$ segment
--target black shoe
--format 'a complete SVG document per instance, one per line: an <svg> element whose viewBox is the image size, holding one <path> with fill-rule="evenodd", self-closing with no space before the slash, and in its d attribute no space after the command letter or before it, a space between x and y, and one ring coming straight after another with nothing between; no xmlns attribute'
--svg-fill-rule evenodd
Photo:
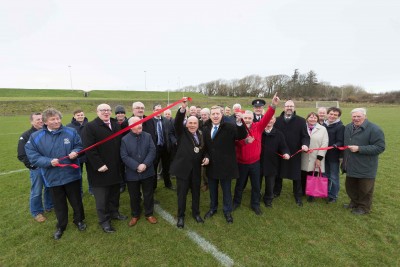
<svg viewBox="0 0 400 267"><path fill-rule="evenodd" d="M348 203L344 204L343 203L343 207L346 209L352 209L356 207L351 203L350 204Z"/></svg>
<svg viewBox="0 0 400 267"><path fill-rule="evenodd" d="M172 191L176 191L176 188L172 185L168 186L166 186L166 188L172 190Z"/></svg>
<svg viewBox="0 0 400 267"><path fill-rule="evenodd" d="M198 215L197 215L193 216L193 217L197 223L204 223L204 220Z"/></svg>
<svg viewBox="0 0 400 267"><path fill-rule="evenodd" d="M236 203L233 203L232 208L233 212L234 211L239 207L240 207L240 204Z"/></svg>
<svg viewBox="0 0 400 267"><path fill-rule="evenodd" d="M82 221L81 221L76 224L76 225L79 231L84 231L87 227L87 225Z"/></svg>
<svg viewBox="0 0 400 267"><path fill-rule="evenodd" d="M105 226L104 228L103 226L103 231L106 233L114 233L116 230L111 226Z"/></svg>
<svg viewBox="0 0 400 267"><path fill-rule="evenodd" d="M251 209L255 212L256 215L262 215L262 211L261 211L260 207L255 207Z"/></svg>
<svg viewBox="0 0 400 267"><path fill-rule="evenodd" d="M114 220L126 220L129 218L127 216L120 214L116 215L111 218Z"/></svg>
<svg viewBox="0 0 400 267"><path fill-rule="evenodd" d="M328 198L327 203L328 204L336 203L338 201L336 199L332 198Z"/></svg>
<svg viewBox="0 0 400 267"><path fill-rule="evenodd" d="M307 201L308 202L310 203L315 201L315 198L312 196L308 196Z"/></svg>
<svg viewBox="0 0 400 267"><path fill-rule="evenodd" d="M296 200L296 205L300 207L304 206L303 205L302 201L300 200Z"/></svg>
<svg viewBox="0 0 400 267"><path fill-rule="evenodd" d="M126 188L125 186L126 185L120 187L120 193L123 193L124 192Z"/></svg>
<svg viewBox="0 0 400 267"><path fill-rule="evenodd" d="M369 212L367 212L364 210L360 208L355 208L352 210L352 214L357 215L364 215L368 213Z"/></svg>
<svg viewBox="0 0 400 267"><path fill-rule="evenodd" d="M62 236L63 234L63 230L61 228L57 228L57 230L54 234L54 236L53 236L55 240L59 240Z"/></svg>
<svg viewBox="0 0 400 267"><path fill-rule="evenodd" d="M272 201L270 200L264 200L264 203L267 208L272 208Z"/></svg>
<svg viewBox="0 0 400 267"><path fill-rule="evenodd" d="M181 229L184 228L184 217L178 217L177 226L177 227Z"/></svg>
<svg viewBox="0 0 400 267"><path fill-rule="evenodd" d="M233 222L233 216L232 218L231 213L228 213L224 214L224 215L227 223L232 224Z"/></svg>
<svg viewBox="0 0 400 267"><path fill-rule="evenodd" d="M217 211L210 210L205 214L204 219L206 219L211 218Z"/></svg>

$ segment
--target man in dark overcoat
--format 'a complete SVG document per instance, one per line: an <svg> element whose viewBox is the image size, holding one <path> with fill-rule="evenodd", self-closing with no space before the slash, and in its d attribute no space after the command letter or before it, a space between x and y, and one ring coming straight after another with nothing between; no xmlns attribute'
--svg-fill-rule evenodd
<svg viewBox="0 0 400 267"><path fill-rule="evenodd" d="M310 137L307 132L306 122L304 118L296 115L294 101L289 100L285 103L284 110L276 120L275 127L283 133L291 155L295 154L298 150L307 151L310 143ZM303 195L301 183L301 153L298 153L289 160L282 159L279 173L276 180L274 190L274 196L277 197L280 195L282 188L282 179L287 178L293 181L293 192L296 204L302 207L302 195Z"/></svg>
<svg viewBox="0 0 400 267"><path fill-rule="evenodd" d="M233 219L231 215L232 209L231 183L233 178L237 179L239 175L235 149L235 140L240 140L246 138L247 134L246 127L241 121L242 115L239 111L237 114L236 124L222 121L222 108L219 106L213 106L211 109L210 124L207 123L203 128L205 142L210 158L210 162L206 171L208 179L210 195L210 210L205 214L205 219L212 217L217 212L218 204L218 185L220 182L223 195L223 210L227 223L233 223Z"/></svg>
<svg viewBox="0 0 400 267"><path fill-rule="evenodd" d="M110 224L111 219L122 220L126 220L128 217L119 213L120 185L122 181L120 173L121 160L120 155L120 148L121 138L118 136L106 142L87 151L86 150L87 160L87 170L89 182L92 186L92 191L95 197L97 214L99 223L106 233L111 233L116 231ZM97 118L87 124L84 128L82 134L83 146L88 147L112 135L120 130L120 126L115 119L111 118L112 113L111 108L108 104L100 104L97 108Z"/></svg>
<svg viewBox="0 0 400 267"><path fill-rule="evenodd" d="M199 224L204 222L200 215L199 205L200 201L201 168L201 167L208 164L209 160L206 153L206 147L204 142L203 133L199 129L199 119L195 116L191 116L187 119L185 127L183 124L185 117L186 109L187 105L185 101L177 112L174 124L178 140L177 152L171 165L170 172L171 174L176 176L177 180L178 212L178 217L177 228L184 228L184 221L187 195L190 187L192 195L192 216Z"/></svg>

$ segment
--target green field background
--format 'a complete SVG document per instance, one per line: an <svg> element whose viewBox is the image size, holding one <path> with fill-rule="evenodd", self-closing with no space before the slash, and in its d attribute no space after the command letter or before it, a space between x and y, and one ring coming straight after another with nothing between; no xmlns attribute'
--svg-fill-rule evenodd
<svg viewBox="0 0 400 267"><path fill-rule="evenodd" d="M0 101L3 114L0 118L1 132L0 177L1 181L0 204L0 266L194 266L218 266L222 264L210 254L204 251L189 238L189 232L194 231L232 259L235 266L400 266L400 222L399 146L400 126L396 117L400 112L400 106L368 106L368 119L381 126L385 133L386 150L380 157L379 167L375 189L373 210L368 216L355 216L341 206L348 201L344 188L344 177L341 175L341 189L338 203L328 205L320 198L314 203L305 203L301 209L296 206L293 199L291 182L285 179L282 195L274 201L273 210L262 207L263 215L258 217L250 210L250 184L245 190L241 208L233 213L234 221L232 225L227 225L222 214L221 199L219 212L203 225L195 223L190 216L190 196L187 205L187 218L184 230L179 230L164 220L156 213L160 223L151 225L141 218L135 227L129 228L126 221L113 223L117 230L116 234L105 234L98 225L93 197L88 194L86 177L83 182L85 191L83 199L88 227L85 232L79 232L71 221L62 239L58 241L52 239L56 221L54 213L47 214L48 220L42 224L34 222L29 213L29 173L16 158L17 141L21 133L30 127L28 115L33 110L44 110L43 103L51 102L64 113L63 124L67 124L72 117L71 110L83 103L88 103L86 114L92 120L95 116L93 107L101 103L126 103L128 111L132 101L142 100L147 103L146 108L154 102L167 103L166 93L149 96L134 94L124 97L109 98L113 92L97 95L92 93L87 100L77 99L76 95L60 96L37 92L36 96L5 94L6 90L1 90ZM155 196L161 202L160 207L175 217L177 207L176 192L165 189L160 181ZM199 103L204 107L215 103L230 104L237 102L247 105L251 99L213 99L193 95L193 103ZM315 103L299 103L298 114L304 116L311 111L315 111ZM121 195L121 213L130 215L129 196L127 192ZM359 105L343 103L343 122L350 123L350 110ZM201 211L203 215L208 210L209 200L208 192L201 192ZM183 93L176 93L170 102L181 99ZM281 113L281 106L276 113Z"/></svg>

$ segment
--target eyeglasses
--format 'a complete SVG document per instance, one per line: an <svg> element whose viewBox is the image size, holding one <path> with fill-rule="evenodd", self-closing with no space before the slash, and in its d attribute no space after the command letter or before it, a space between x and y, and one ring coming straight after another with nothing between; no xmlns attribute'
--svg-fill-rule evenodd
<svg viewBox="0 0 400 267"><path fill-rule="evenodd" d="M110 113L113 111L110 109L100 109L99 111L102 113L106 113L106 112Z"/></svg>
<svg viewBox="0 0 400 267"><path fill-rule="evenodd" d="M144 110L146 108L142 107L135 107L134 109Z"/></svg>

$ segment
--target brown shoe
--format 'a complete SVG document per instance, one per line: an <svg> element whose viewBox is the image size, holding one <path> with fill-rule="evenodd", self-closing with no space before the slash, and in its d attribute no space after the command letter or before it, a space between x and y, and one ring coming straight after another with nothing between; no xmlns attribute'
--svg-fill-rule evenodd
<svg viewBox="0 0 400 267"><path fill-rule="evenodd" d="M150 217L146 217L146 220L152 224L156 224L157 222L157 218L153 216L148 216Z"/></svg>
<svg viewBox="0 0 400 267"><path fill-rule="evenodd" d="M34 217L34 220L41 223L42 222L46 221L47 218L44 216L42 216L44 215L40 213L38 214Z"/></svg>
<svg viewBox="0 0 400 267"><path fill-rule="evenodd" d="M139 217L132 217L132 218L128 224L129 227L131 227L136 225L139 219Z"/></svg>

